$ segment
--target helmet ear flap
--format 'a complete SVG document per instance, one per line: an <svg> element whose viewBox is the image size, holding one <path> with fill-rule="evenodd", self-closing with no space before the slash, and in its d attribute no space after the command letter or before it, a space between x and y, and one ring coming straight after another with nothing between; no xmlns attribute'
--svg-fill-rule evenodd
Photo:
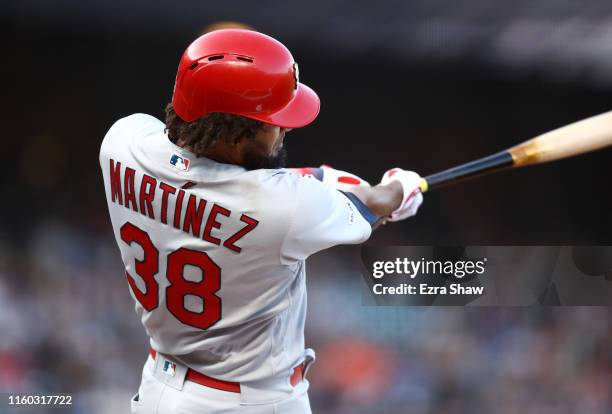
<svg viewBox="0 0 612 414"><path fill-rule="evenodd" d="M276 40L263 34L249 30L225 29L208 33L195 40L185 51L180 62L173 93L173 103L176 114L186 122L191 122L211 112L219 112L239 115L276 125L290 128L303 126L312 121L318 113L319 101L315 93L311 91L307 95L308 105L301 103L297 113L290 108L300 93L299 70L291 54L286 47Z"/></svg>

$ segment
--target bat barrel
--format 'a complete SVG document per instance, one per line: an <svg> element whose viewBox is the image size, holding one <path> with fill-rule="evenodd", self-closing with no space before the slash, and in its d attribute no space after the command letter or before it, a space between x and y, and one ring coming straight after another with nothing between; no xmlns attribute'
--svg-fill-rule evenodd
<svg viewBox="0 0 612 414"><path fill-rule="evenodd" d="M513 156L506 150L505 150L486 157L448 169L444 171L427 176L423 178L420 186L422 192L448 184L463 179L508 167L513 165Z"/></svg>
<svg viewBox="0 0 612 414"><path fill-rule="evenodd" d="M569 157L607 147L612 145L612 110L605 113L573 123L538 136L504 151L425 177L421 179L420 188L421 192L469 177L480 175L507 167L518 167L546 162Z"/></svg>

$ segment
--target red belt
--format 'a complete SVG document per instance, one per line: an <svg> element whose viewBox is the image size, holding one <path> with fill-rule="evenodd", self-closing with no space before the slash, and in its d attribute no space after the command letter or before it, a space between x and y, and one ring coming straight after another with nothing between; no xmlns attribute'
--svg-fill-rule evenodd
<svg viewBox="0 0 612 414"><path fill-rule="evenodd" d="M188 368L186 375L186 379L204 386L226 391L237 393L241 393L240 383L221 380L210 377L200 373L190 368ZM303 363L294 369L289 381L293 387L303 380L304 365ZM152 358L155 360L157 353L152 347L149 352Z"/></svg>

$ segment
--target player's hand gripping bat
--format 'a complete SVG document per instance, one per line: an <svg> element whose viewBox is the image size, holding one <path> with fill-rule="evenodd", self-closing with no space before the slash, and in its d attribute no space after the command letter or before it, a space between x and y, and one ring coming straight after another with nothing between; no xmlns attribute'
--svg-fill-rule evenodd
<svg viewBox="0 0 612 414"><path fill-rule="evenodd" d="M492 155L427 176L421 179L420 188L422 192L469 177L477 176L507 168L514 168L566 158L603 148L612 145L612 111L603 114L591 117L568 125L543 134L515 146Z"/></svg>

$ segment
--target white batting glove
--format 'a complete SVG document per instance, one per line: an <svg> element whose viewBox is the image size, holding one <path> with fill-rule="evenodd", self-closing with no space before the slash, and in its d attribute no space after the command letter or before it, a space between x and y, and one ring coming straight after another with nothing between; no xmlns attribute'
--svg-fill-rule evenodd
<svg viewBox="0 0 612 414"><path fill-rule="evenodd" d="M322 165L318 168L309 167L297 168L291 168L288 170L303 176L309 175L314 177L330 188L342 191L350 191L351 188L357 186L371 186L368 182L353 174L341 170L337 170L327 165Z"/></svg>
<svg viewBox="0 0 612 414"><path fill-rule="evenodd" d="M403 198L399 208L390 214L391 215L386 219L393 222L403 220L416 214L423 201L423 197L419 185L421 177L415 172L403 170L399 168L394 168L384 173L380 184L386 185L393 181L398 181L401 183L403 190Z"/></svg>

